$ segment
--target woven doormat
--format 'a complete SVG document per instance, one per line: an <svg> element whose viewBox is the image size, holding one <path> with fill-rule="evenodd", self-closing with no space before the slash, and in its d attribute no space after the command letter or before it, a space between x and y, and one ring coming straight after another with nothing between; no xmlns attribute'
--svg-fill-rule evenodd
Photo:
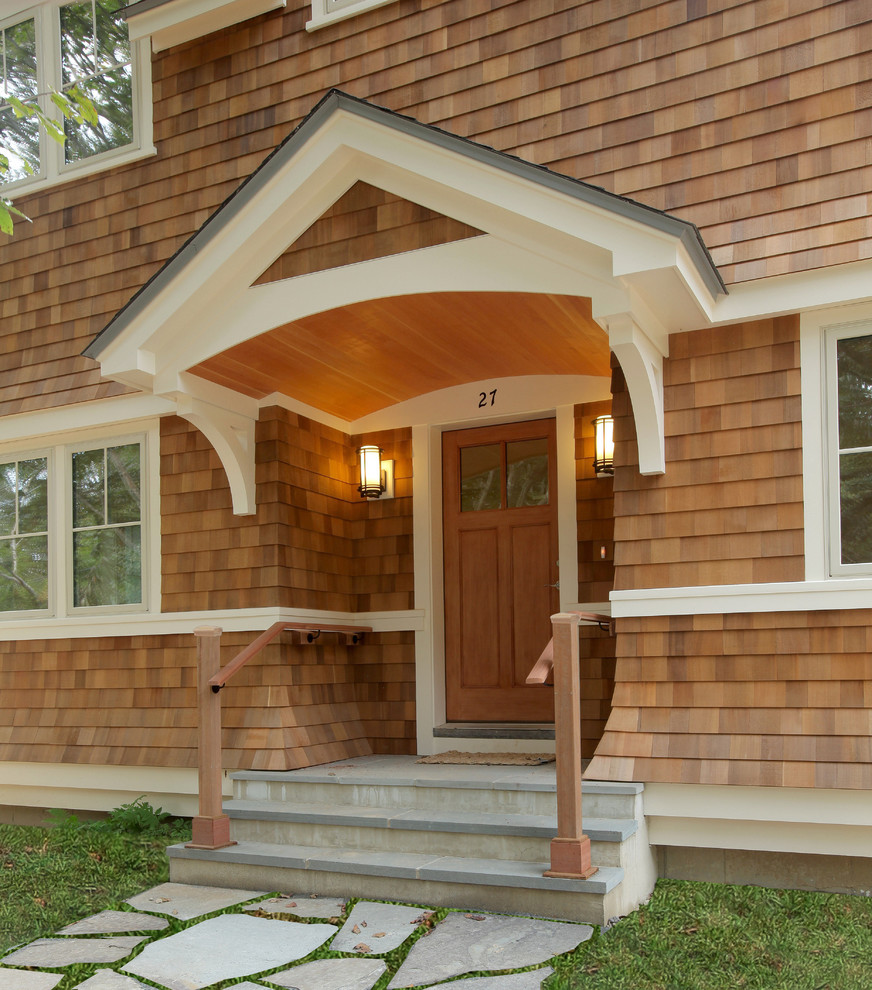
<svg viewBox="0 0 872 990"><path fill-rule="evenodd" d="M489 765L531 766L554 762L556 755L547 753L474 753L454 751L449 751L443 753L419 758L416 763L427 764Z"/></svg>

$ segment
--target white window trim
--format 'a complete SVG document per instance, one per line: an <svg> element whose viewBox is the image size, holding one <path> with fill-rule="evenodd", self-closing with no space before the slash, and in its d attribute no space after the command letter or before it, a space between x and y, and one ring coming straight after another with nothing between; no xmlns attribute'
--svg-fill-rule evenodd
<svg viewBox="0 0 872 990"><path fill-rule="evenodd" d="M396 0L312 0L312 17L305 25L307 31L311 32L321 28L350 18L364 12L396 2Z"/></svg>
<svg viewBox="0 0 872 990"><path fill-rule="evenodd" d="M838 337L872 334L872 302L804 313L800 317L800 352L802 395L803 480L806 581L844 580L848 578L868 578L872 573L872 564L842 565L840 561L838 469L838 453L833 451L835 428L830 403L835 383L831 378L827 350Z"/></svg>
<svg viewBox="0 0 872 990"><path fill-rule="evenodd" d="M153 138L153 115L151 58L147 41L131 41L133 77L133 100L134 142L121 148L109 150L81 161L67 164L64 160L64 146L40 132L40 173L1 185L4 195L27 195L156 154ZM37 6L32 6L0 20L0 27L7 27L32 17L36 19L38 52L37 63L37 88L41 94L49 93L51 87L60 90L59 62L60 28L57 12L66 0L52 0ZM45 113L60 122L63 116L46 95L39 101ZM48 73L44 54L47 49L55 63L52 72Z"/></svg>
<svg viewBox="0 0 872 990"><path fill-rule="evenodd" d="M122 432L109 426L83 431L71 442L69 434L42 438L38 448L14 447L10 444L0 445L0 460L22 459L27 456L47 456L49 460L49 559L50 574L48 610L21 611L0 613L0 623L26 621L36 623L48 620L88 621L96 616L131 615L150 612L160 607L160 529L159 428L156 423L138 428L134 427ZM71 462L72 452L94 446L114 446L133 442L141 443L142 473L141 477L142 575L142 602L128 605L74 607L72 579L72 513Z"/></svg>

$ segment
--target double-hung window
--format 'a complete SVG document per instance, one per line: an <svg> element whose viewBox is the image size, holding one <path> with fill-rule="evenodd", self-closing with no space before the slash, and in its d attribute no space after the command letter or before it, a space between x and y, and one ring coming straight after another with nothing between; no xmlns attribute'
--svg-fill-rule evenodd
<svg viewBox="0 0 872 990"><path fill-rule="evenodd" d="M141 609L145 606L143 537L144 515L144 438L132 438L117 442L62 446L14 457L0 455L0 615L73 615L82 610L125 611Z"/></svg>
<svg viewBox="0 0 872 990"><path fill-rule="evenodd" d="M71 2L48 1L0 21L0 147L10 160L5 182L10 185L46 183L118 162L151 149L150 78L147 43L130 43L126 22L120 16L125 0L75 0ZM98 114L98 124L66 120L52 101L52 93L68 93L74 86L91 100ZM32 117L18 118L9 102L11 96L26 104L36 104L64 130L66 139L62 146L48 137Z"/></svg>
<svg viewBox="0 0 872 990"><path fill-rule="evenodd" d="M872 327L842 327L832 330L827 339L828 442L830 459L830 521L831 569L834 574L869 573L872 569Z"/></svg>

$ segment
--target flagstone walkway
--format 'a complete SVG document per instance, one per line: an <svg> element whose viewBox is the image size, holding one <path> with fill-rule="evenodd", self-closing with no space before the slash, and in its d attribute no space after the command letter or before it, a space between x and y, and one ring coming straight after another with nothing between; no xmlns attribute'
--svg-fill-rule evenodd
<svg viewBox="0 0 872 990"><path fill-rule="evenodd" d="M593 933L591 926L469 911L450 911L444 919L434 924L433 912L417 907L362 900L347 904L338 898L309 895L274 896L265 892L165 883L125 901L130 910L105 911L58 931L55 938L38 939L0 958L0 990L52 990L65 980L65 969L75 964L91 964L89 971L76 984L66 980L64 990L194 990L214 986L245 990L363 990L435 987L448 979L453 990L539 990L553 970L548 962L575 949Z"/></svg>

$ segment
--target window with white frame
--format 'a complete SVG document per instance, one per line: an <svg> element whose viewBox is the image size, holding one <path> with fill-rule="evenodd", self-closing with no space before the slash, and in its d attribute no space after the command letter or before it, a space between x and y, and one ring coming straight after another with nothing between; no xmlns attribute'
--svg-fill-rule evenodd
<svg viewBox="0 0 872 990"><path fill-rule="evenodd" d="M139 44L131 44L126 23L119 15L125 0L76 0L68 2L49 1L0 21L0 145L10 162L6 185L45 183L93 167L106 165L150 145L151 135L144 132L150 118L143 101L150 100L147 51ZM74 85L92 101L99 117L97 124L67 120L52 100L52 94L68 92ZM66 139L63 145L51 140L31 117L18 118L9 102L11 96L26 104L36 103L64 129Z"/></svg>
<svg viewBox="0 0 872 990"><path fill-rule="evenodd" d="M872 326L854 326L832 329L827 340L827 368L828 432L831 486L830 497L831 569L834 574L869 573L872 569Z"/></svg>
<svg viewBox="0 0 872 990"><path fill-rule="evenodd" d="M79 446L59 446L48 451L14 457L0 456L0 613L62 615L87 610L125 611L144 607L144 438L130 438L120 442L90 443Z"/></svg>
<svg viewBox="0 0 872 990"><path fill-rule="evenodd" d="M312 0L312 18L306 25L307 30L311 31L331 23L349 18L363 12L395 2L395 0Z"/></svg>

